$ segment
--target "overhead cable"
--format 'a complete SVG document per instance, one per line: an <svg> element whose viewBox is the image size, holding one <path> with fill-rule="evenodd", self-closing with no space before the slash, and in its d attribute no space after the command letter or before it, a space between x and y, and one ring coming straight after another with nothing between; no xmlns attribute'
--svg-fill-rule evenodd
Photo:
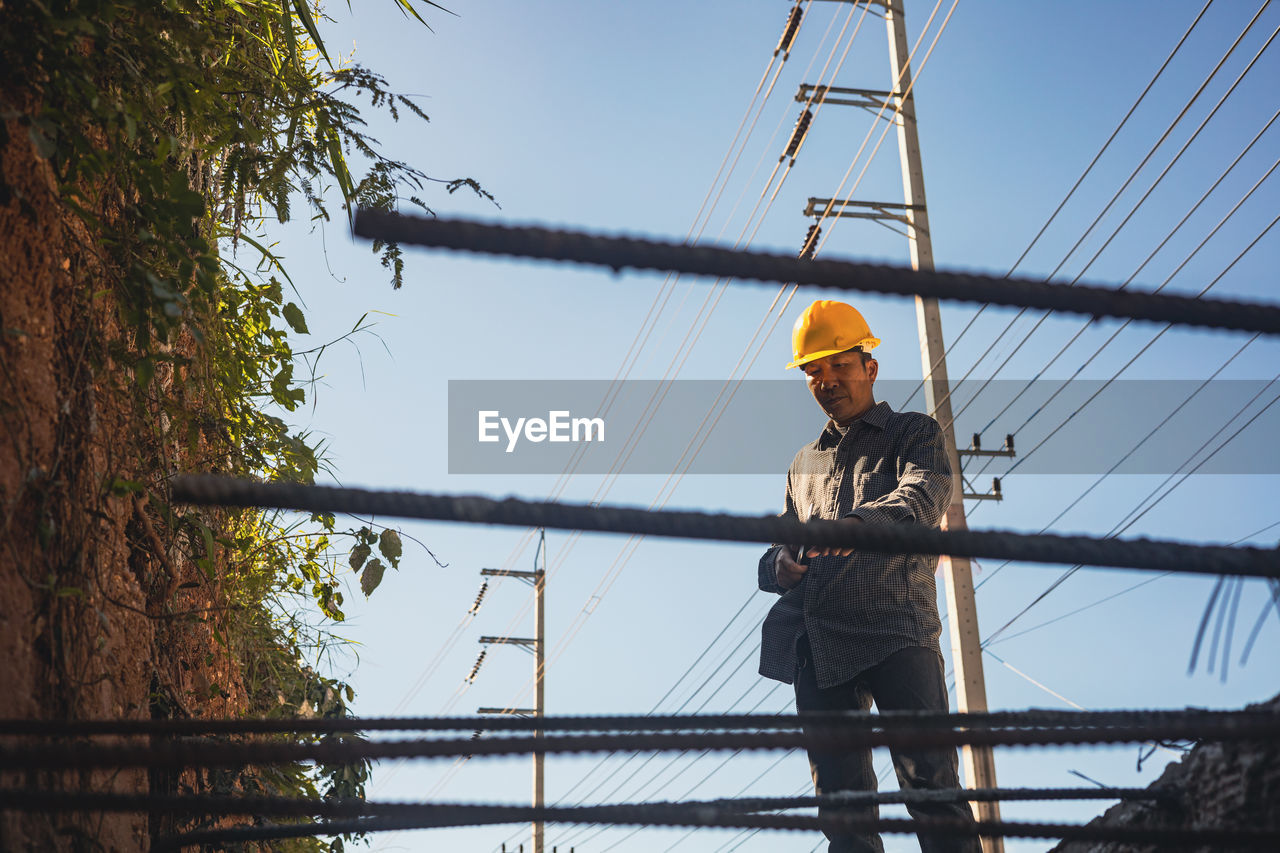
<svg viewBox="0 0 1280 853"><path fill-rule="evenodd" d="M686 332L683 342L677 349L677 354L668 366L660 387L654 391L645 407L646 416L638 426L624 442L624 449L611 468L604 481L597 489L593 500L602 499L612 486L611 477L616 481L617 473L629 458L655 416L657 408L664 402L666 394L670 387L670 380L680 372L688 356L719 301L719 295L712 299L713 294L709 293L698 312L698 317ZM771 208L783 183L790 172L789 168L783 172L782 177L776 186L772 184L779 170L775 167L759 197L737 241L734 246L743 245L744 241L748 246L755 237L763 218ZM623 546L622 550L603 574L600 581L589 602L598 603L608 591L614 581L625 567L637 549L643 537L633 537ZM581 630L594 607L591 609L583 608L575 618L559 642L553 647L547 663L548 667L552 666L560 657ZM851 9L837 37L821 73L820 78L824 75L853 17L855 9ZM773 193L769 196L765 211L756 225L756 229L748 235L748 230L771 186L773 186ZM854 34L849 39L837 69L841 66L866 15L866 6L854 29ZM566 555L573 547L580 535L579 531L573 531L559 559L559 563L563 564ZM659 491L659 497L650 503L650 507L665 505L670 496L663 497L661 493L666 490L667 486L671 479L669 476L668 480ZM763 110L763 100L748 130L748 135L754 131L755 125ZM727 176L712 204L713 209L719 203L720 197L727 185ZM765 100L769 97L778 78L776 73L765 94ZM738 160L745 148L745 139L743 146L739 148L738 153L735 157L730 172L736 167ZM656 325L656 320L639 344L643 346ZM533 685L531 679L520 690L521 695ZM571 467L576 465L581 456L579 452L571 462ZM668 276L667 281L664 286L668 283L674 284L678 277ZM709 219L709 212L708 219L704 222L703 229L698 230L699 238ZM824 43L831 28L829 24L827 32L823 36ZM611 384L610 391L606 393L606 397L613 392L614 385ZM608 401L605 408L606 413L612 402ZM741 197L734 203L734 211ZM680 352L684 352L684 358L679 358ZM702 448L694 451L695 455ZM685 453L690 452L687 446ZM663 302L664 308L666 303L665 298ZM729 218L732 219L732 211ZM694 444L691 439L690 445Z"/></svg>
<svg viewBox="0 0 1280 853"><path fill-rule="evenodd" d="M1140 439L1105 472L1097 477L1088 487L1041 529L1041 533L1047 532L1135 453L1162 429L1206 387L1257 339L1255 335L1226 359L1170 412ZM1167 479L1139 501L1137 506L1111 528L1106 535L1113 536L1127 527L1124 523L1169 480ZM1198 447L1180 466L1178 471L1200 454L1225 426ZM990 581L1013 561L1006 561L987 574L978 588ZM1253 402L1252 398L1232 418L1238 417ZM1228 543L1236 546L1240 542Z"/></svg>
<svg viewBox="0 0 1280 853"><path fill-rule="evenodd" d="M759 95L770 72L774 68L776 57L776 51L775 56L769 63L756 87L751 100L739 124L734 137L722 160L715 176L704 197L701 205L690 228L689 236L693 237L696 230L699 236L702 230L698 228L698 222L702 217L703 211L707 209L707 204L720 181L723 174L727 185L728 177L725 173L725 167L729 165L731 156L739 140L742 136L743 130ZM404 707L412 696L416 694L423 684L436 670L443 659L443 653L452 647L461 634L461 630L467 622L465 615L463 621L455 628L454 633L450 638L450 642L438 652L436 658L424 670L409 692L401 701L398 707ZM530 530L513 548L504 565L509 567L511 563L531 540L533 535ZM568 484L567 477L563 473L552 488L552 497L558 496ZM655 296L649 312L641 326L642 330L647 323L649 318L662 301L662 292ZM734 170L745 145L745 140L743 140L743 146L738 148L738 155L732 158L732 164L729 168L729 175ZM619 373L614 380L615 385L621 378L625 378L624 370L620 368ZM641 342L639 333L632 342L632 349L635 349L637 343ZM630 368L626 368L626 362L630 357L631 351L624 358L624 369L629 373ZM778 63L778 71L774 76L774 83L781 70L781 63ZM703 222L702 229L709 221L709 211L708 219ZM774 84L770 82L769 91L771 92ZM570 469L567 473L571 473L573 463L571 463ZM755 122L753 120L751 129L754 129ZM671 277L668 277L667 283L671 283ZM455 693L455 702L459 694ZM721 192L723 192L724 185L721 185ZM719 196L717 193L716 198L718 203ZM610 391L615 386L611 385ZM605 392L607 397L610 392ZM747 130L750 136L751 130ZM760 108L763 109L763 102Z"/></svg>
<svg viewBox="0 0 1280 853"><path fill-rule="evenodd" d="M848 54L849 49L857 35L866 16L867 11L869 7L868 4L863 3L862 15L858 18L858 22L854 29L853 37L851 36L839 63L837 63L836 70L833 74L838 74L839 70L843 65L845 58ZM689 445L685 450L685 455L682 455L681 462L683 462L686 456L692 448L694 456L701 450L701 449L707 438L710 433L709 429L703 436L695 449L693 446L695 440L691 440ZM773 194L769 197L769 203L766 209L766 213L772 206L774 200L776 199L778 191L780 190L782 181L785 181L787 176L789 175L789 169L783 173L782 180L774 190ZM715 419L712 424L713 428L718 421L723 409L713 404L707 416L703 420L703 425L705 425L713 410L716 412ZM858 4L854 4L845 20L845 24L836 40L837 45L842 38L844 33L847 28L849 23L852 18L854 10ZM577 622L574 627L574 628L566 638L560 645L561 650L567 644L581 627L581 621ZM630 556L634 553L639 544L640 539L636 538L631 541L629 541L625 547L632 546L633 541L635 543L634 547L631 547L630 553L627 554L625 559L629 560ZM730 388L727 386L721 390L721 394L723 394L727 388L730 398L732 398L738 384L742 381L738 379L738 383L734 385ZM931 23L941 4L941 0L935 4L934 9L929 18L929 22ZM830 57L829 57L826 65L824 65L822 73L819 74L819 80L825 77L827 68L830 63ZM814 100L814 95L812 92L805 107L809 107L813 106ZM752 232L751 236L747 242L749 243L754 239L756 231L759 229L759 223L757 223L756 230ZM916 46L912 48L912 55L914 55L915 51L919 46L921 40L917 40ZM901 102L894 110L895 115L901 111ZM934 36L934 45L936 43L941 34L941 29L938 34ZM751 218L754 218L756 212L759 206L759 202L757 202L757 208L752 211ZM757 336L758 336L760 329L758 328L752 338L753 342ZM816 110L821 108L821 102L820 100L814 109L816 115ZM655 500L654 504L665 504L667 499L664 499L660 502ZM676 484L684 477L682 472L679 477L676 478ZM685 465L685 469L687 472L688 466L692 464L692 459ZM691 345L685 348L685 358L687 358L687 354ZM773 176L771 176L770 180L766 186L766 192L768 188L768 184L772 184ZM779 297L775 297L774 304L776 306ZM946 23L944 19L942 29L945 29ZM789 295L787 298L787 304L791 300ZM739 357L739 366L741 363L743 358ZM700 425L698 429L702 430L702 425ZM668 477L668 481L669 483L672 477ZM719 296L717 295L716 299L718 303ZM950 14L948 14L947 18L949 21ZM741 244L741 238L739 238L739 244ZM688 341L688 337L686 334L686 342ZM833 49L832 56L834 56L834 47ZM929 50L932 51L932 44ZM883 106L880 112L883 113ZM714 310L714 303L711 309ZM785 303L782 309L785 310ZM696 342L696 335L693 340ZM928 27L928 24L926 24L926 31ZM770 311L772 311L773 306L771 306ZM813 90L816 94L817 89ZM777 171L775 167L775 176ZM664 483L664 489L667 487ZM672 491L674 490L674 486L672 486ZM923 35L922 33L921 39L923 39ZM794 288L792 288L792 292L794 292ZM602 584L606 582L602 580ZM681 365L684 364L682 360ZM615 564L618 562L616 559ZM952 8L954 9L954 3ZM763 326L763 320L761 325ZM910 88L908 87L908 92ZM717 400L719 399L719 394Z"/></svg>
<svg viewBox="0 0 1280 853"><path fill-rule="evenodd" d="M611 586L613 581L626 565L629 560L631 555L637 550L643 537L632 537L623 547L623 551L615 559L610 567L604 574L599 585L589 601L589 605L592 602L598 603ZM562 655L564 651L582 628L591 611L585 608L576 618L563 638L553 649L549 660L547 666L551 666ZM751 121L751 125L747 130L747 136L751 135L764 108L765 101L767 101L774 88L781 70L781 63L778 68L769 84L768 90L765 93L764 98ZM844 25L837 37L822 71L818 78L825 76L828 67L853 17L855 9L851 9L845 20ZM840 62L837 66L837 71L841 67L860 28L863 20L866 16L867 8L865 4L861 15L858 19L858 22L854 29L854 34L849 39L844 52L841 57ZM728 154L724 162L722 161L720 170L717 174L716 178L703 201L703 204L699 211L698 217L695 217L695 226L707 204L725 166L728 160ZM558 563L563 564L566 556L576 542L577 538L581 534L575 530L571 535L564 550L559 558ZM637 343L642 347L647 343L650 335L656 327L656 317L654 322L645 333L642 340L638 334L635 341L633 341L632 349L635 349ZM745 150L746 142L744 138L742 145L738 147L737 154L734 155L732 163L729 168L729 175L735 170L742 154ZM624 378L630 371L630 367L627 367L625 373L620 370L619 375L606 393L606 408L613 403L607 398L615 392L613 390L619 378ZM728 175L726 175L724 182L720 183L720 188L715 194L715 198L711 205L712 209L717 206L724 191L728 184ZM596 498L603 498L604 494L608 492L611 485L607 476L605 480L597 490ZM670 296L670 291L667 291L667 296L662 299L661 306L658 305L661 294L657 297L655 297L654 304L650 309L650 314L652 315L654 307L659 307L660 314ZM685 335L685 341L681 348L687 353L692 347L692 343L690 343L690 335L694 333L695 328L691 328ZM741 136L743 127L751 111L748 107L748 113L743 117L743 121L739 123L738 133L735 137L734 143L736 144L739 136ZM771 207L776 196L781 187L781 180L775 188L773 194L769 199L769 203L765 211L766 214ZM560 484L568 485L563 473L557 481L556 488L552 491L562 491L564 487ZM706 219L704 220L701 228L697 228L697 234L695 239L700 238L703 231L710 220L710 210ZM763 199L777 172L775 169L761 194L761 199ZM833 17L831 22L821 38L824 44L836 19ZM668 285L674 285L674 281L679 278L669 275L664 283L664 292ZM764 79L769 75L767 70L765 76L761 78L761 82L757 85L755 95L753 98L753 105L755 96L759 95ZM670 494L665 499L660 496L651 505L665 505L666 501L669 500ZM639 441L639 436L633 432L634 438L629 438L628 442L634 450L635 442ZM678 374L679 369L683 364L683 360L678 367L673 359L672 365L668 369L668 373L674 368ZM646 408L651 410L652 406L661 404L663 398L661 397L654 401L651 400L651 404ZM576 466L576 462L580 459L580 453L570 464L570 469L566 473L571 473L572 468ZM739 244L746 235L746 231L750 224L749 218L748 225L744 227L743 233L739 238ZM532 679L520 690L521 694L528 690L532 683ZM755 208L752 212L752 217L754 217L756 212L759 208L760 200L758 200ZM641 436L645 428L647 428L649 421L645 421L640 430ZM699 313L703 314L708 311L705 301L703 306ZM806 69L805 73L806 77L815 60L811 60L809 68ZM747 239L748 244L755 236L754 230ZM437 787L448 781L448 777L444 777ZM783 175L782 181L785 181L786 177L789 173L788 169ZM734 203L734 211L742 197L739 195L739 200ZM697 336L695 333L692 338L696 343ZM636 348L636 355L638 359L639 350ZM732 152L734 145L730 145L730 151ZM713 303L710 310L713 311L715 306ZM628 350L628 358L631 354L631 350ZM757 162L757 170L761 163ZM691 228L691 236L695 230ZM755 172L753 170L752 177L754 178ZM732 219L732 211L729 218ZM759 229L759 223L755 228ZM631 451L627 451L628 457ZM667 489L665 483L663 489ZM662 395L665 397L665 390ZM633 367L635 362L631 362ZM820 109L820 103L817 108ZM763 162L763 156L760 162ZM775 128L775 136L777 131ZM455 771L459 768L455 767ZM616 481L616 474L614 478ZM701 446L697 449L700 450Z"/></svg>
<svg viewBox="0 0 1280 853"><path fill-rule="evenodd" d="M1146 513L1170 494L1211 459L1262 414L1280 401L1279 395L1257 412L1233 433L1220 443L1217 448L1201 460L1176 483L1163 494L1140 511L1136 508L1111 530L1111 535L1128 530ZM992 642L1075 573L1083 568L1085 564L1076 564L1063 573L1033 600L1002 626L983 640L984 644ZM1193 459L1202 451L1271 386L1280 380L1279 375L1261 389L1234 415L1195 451L1188 460ZM1139 507L1180 473L1176 471L1169 475L1139 503Z"/></svg>
<svg viewBox="0 0 1280 853"><path fill-rule="evenodd" d="M1184 259L1152 292L1161 292L1173 279L1221 229L1280 165L1278 158L1269 169L1221 219ZM1143 262L1139 270L1155 256L1208 197L1253 145L1280 115L1279 109L1264 128L1187 213ZM1037 372L1036 377L1028 381L979 432L980 434L991 428L1030 388L1070 347L1091 324L1085 323ZM1081 364L1069 378L1056 389L1054 395L1040 405L1020 426L1010 433L1014 436L1032 420L1105 349L1131 324L1132 320L1126 320ZM1113 380L1170 329L1166 327L1159 332L1112 377ZM1243 251L1217 276L1195 295L1201 297L1214 287L1244 254ZM1245 250L1251 249L1276 223L1274 219ZM953 417L954 422L974 399L970 399ZM990 458L974 476L979 477L990 463ZM1121 286L1126 287L1137 274L1136 270Z"/></svg>
<svg viewBox="0 0 1280 853"><path fill-rule="evenodd" d="M1150 430L1108 469L1104 474L1100 476L1040 531L1045 532L1068 512L1077 505L1109 475L1113 473L1187 405L1206 387L1259 338L1260 334L1255 334L1229 356L1154 427ZM1224 276L1267 234L1280 222L1280 214L1258 233L1250 243L1202 290L1201 295L1212 287ZM1108 381L1113 381L1171 327L1166 326L1137 353L1116 371ZM1021 454L1024 460L1043 446L1044 442L1040 442L1037 446ZM1187 459L1188 463L1207 446L1206 442ZM1001 566L987 576L983 584L1001 570ZM979 476L987 469L985 464L974 477ZM1243 413L1243 408L1237 414Z"/></svg>
<svg viewBox="0 0 1280 853"><path fill-rule="evenodd" d="M1207 11L1213 0L1208 0L1173 48L1108 138L1045 223L1010 268L1005 277L1012 276L1085 180L1146 97ZM1143 161L1131 174L1125 186L1133 179L1188 110L1247 33L1270 0L1265 0L1263 5L1181 111ZM943 352L930 370L935 370L948 353L962 340L978 318L990 305L985 303L968 321L959 334ZM1008 330L1008 325L978 358L968 372L948 390L948 397L962 384ZM1086 232L1086 236L1120 195L1119 191ZM1078 241L1055 269L1055 274L1079 245ZM923 387L923 378L920 385L908 396L908 400ZM1020 310L1018 317L1026 312Z"/></svg>
<svg viewBox="0 0 1280 853"><path fill-rule="evenodd" d="M1067 285L1074 286L1094 264L1105 250L1119 234L1141 207L1159 185L1176 163L1178 162L1189 147L1204 129L1217 112L1239 85L1265 51L1280 33L1280 27L1277 27L1272 33L1265 43L1258 51L1243 71L1242 70L1235 80L1223 95L1222 95L1208 114L1200 123L1189 137L1178 150L1170 161L1160 173L1140 199L1134 204L1129 212L1124 218L1113 230L1101 246ZM991 377L987 378L977 392L957 411L953 418L957 418L966 408L974 403L983 390L987 388L993 380L1013 358L1021 349L1031 337L1046 321L1054 313L1052 310L1042 315L1029 330L1020 336L1018 342L1000 365L993 373ZM988 352L1011 330L1014 324L1022 312L1019 312L994 339L988 348ZM1120 285L1118 289L1122 289L1127 287L1132 282L1133 276ZM1160 291L1168 281L1167 281L1154 291L1145 291L1151 293L1155 293ZM1223 224L1235 211L1235 208L1222 220ZM1263 182L1266 176L1254 185L1254 189ZM1072 252L1068 252L1068 257L1074 252L1075 248L1073 247ZM1251 189L1245 198L1254 191ZM1201 295L1209 288L1207 288L1199 294ZM1054 273L1051 273L1049 277L1051 278ZM1118 192L1116 198L1120 197ZM1272 172L1268 171L1267 176ZM1127 181L1125 187L1128 187ZM1123 192L1123 186L1120 192ZM1092 230L1092 224L1089 230ZM1096 225L1098 220L1093 224ZM1213 231L1216 233L1217 229ZM1115 198L1111 201L1114 202Z"/></svg>
<svg viewBox="0 0 1280 853"><path fill-rule="evenodd" d="M724 636L735 621L746 611L748 606L758 598L753 593L747 599L702 651L645 716L654 716L661 706L696 668ZM599 762L582 776L557 799L557 804L562 803L594 773L604 766L610 756L603 756ZM677 711L682 710L692 698L692 694ZM630 761L635 755L634 753L625 760Z"/></svg>

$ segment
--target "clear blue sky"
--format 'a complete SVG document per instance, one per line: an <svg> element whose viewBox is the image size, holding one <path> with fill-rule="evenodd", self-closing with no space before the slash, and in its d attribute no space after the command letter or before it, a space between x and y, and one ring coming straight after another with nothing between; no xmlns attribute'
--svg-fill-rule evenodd
<svg viewBox="0 0 1280 853"><path fill-rule="evenodd" d="M439 213L683 238L689 231L765 70L790 6L780 0L698 3L457 2L457 17L429 14L434 34L400 17L392 3L330 4L327 44L386 75L394 89L419 95L432 123L373 121L388 151L441 178L473 176L497 197L501 210L464 192L428 194ZM625 358L666 278L410 251L404 289L393 293L376 263L338 221L310 234L301 223L274 232L307 304L310 334L299 347L336 337L370 311L376 332L329 350L321 364L322 384L299 424L326 438L340 480L362 486L548 498L557 477L449 475L445 432L448 380L665 378L726 379L746 351L752 379L785 379L791 321L821 291L800 291L782 316L769 312L776 288L680 279L635 363ZM916 55L916 102L937 265L1007 273L1110 134L1202 6L1202 2L1006 4L960 0L924 68L919 64L953 3L945 0ZM657 709L718 711L787 709L789 692L757 677L752 648L770 597L753 591L758 547L563 534L549 531L549 713L648 712L746 603L706 660L731 662L714 676L702 665ZM532 568L534 554L525 530L404 523L448 568L410 544L402 566L367 602L354 590L342 633L359 645L335 666L355 684L360 715L471 713L479 706L528 705L531 658L514 648L492 648L474 685L464 684L485 635L531 633L530 589L514 581L492 585L477 616L467 618L484 567ZM991 708L1235 707L1276 694L1280 619L1270 616L1245 667L1238 654L1267 596L1261 581L1243 585L1229 673L1187 672L1192 639L1214 580L1167 577L1025 635L992 644L985 660ZM802 81L889 88L884 21L868 16L838 75L833 75L860 11L826 64L852 6L814 1L790 56L702 237L732 243L759 226L753 247L795 251L809 222L800 214L809 195L902 201L896 140L890 132L857 191L840 182L873 122L868 112L824 106L775 201L748 219L801 107L792 98ZM1208 75L1261 4L1218 0L1086 181L1018 270L1026 275L1049 275ZM1276 111L1277 47L1271 47L1084 278L1124 282ZM568 797L619 800L716 797L746 793L787 796L806 787L803 756L735 758L715 757L629 763L606 784L599 770ZM1277 521L1275 475L1191 477L1125 533L1228 543ZM772 476L687 476L671 493L660 476L576 476L557 495L567 500L769 514L780 509L785 471ZM950 374L975 389L1027 338L998 377L1029 380L1081 328L1081 318L1052 318L1028 338L1035 311L978 360L1017 312L990 308L949 353ZM453 770L447 761L377 769L371 798L524 803L530 792L527 760L475 761ZM1268 8L1121 199L1055 277L1067 282L1081 271L1280 22L1280 11ZM1077 771L1109 785L1146 784L1161 771L1163 752L1135 770L1136 748L999 751L998 780L1005 786L1077 786ZM1158 286L1277 160L1280 129L1272 128L1134 281L1143 289ZM1004 502L970 505L973 527L1039 531L1083 492L1092 475L1013 476L1004 480ZM1131 379L1206 379L1248 336L1172 329L1122 375ZM1266 180L1168 286L1172 292L1197 292L1272 222L1280 190ZM1062 574L1064 567L982 565L975 576L984 635L1006 623ZM855 298L884 344L877 352L883 378L917 380L921 370L913 303L905 298ZM1070 613L1153 576L1135 572L1081 570L1008 629L1007 636ZM1163 476L1110 477L1052 527L1106 535ZM373 850L496 849L529 841L522 827L375 836ZM874 224L847 220L826 227L825 255L907 262L906 239ZM548 829L548 849L665 851L682 832ZM1274 300L1278 237L1268 232L1211 293ZM1110 378L1160 327L1132 324L1082 372L1083 378ZM1271 380L1280 362L1276 340L1255 341L1221 376ZM1112 320L1089 327L1044 375L1069 378L1119 325ZM1103 804L1009 805L1005 817L1028 820L1085 820ZM549 760L548 800L557 800L598 763L590 758ZM744 835L704 830L679 842L684 853L735 849ZM819 837L758 834L742 850L812 850ZM957 425L965 438L996 414L979 398ZM950 345L975 309L945 304L944 329ZM913 43L934 4L909 0L905 14ZM1190 413L1216 425L1230 414L1193 401ZM1008 416L986 432L986 447L1022 423ZM916 850L915 838L886 835L887 850ZM793 415L822 428L817 405ZM1045 849L1043 842L1010 842L1009 851ZM763 317L768 339L748 346ZM1256 540L1274 545L1280 527Z"/></svg>

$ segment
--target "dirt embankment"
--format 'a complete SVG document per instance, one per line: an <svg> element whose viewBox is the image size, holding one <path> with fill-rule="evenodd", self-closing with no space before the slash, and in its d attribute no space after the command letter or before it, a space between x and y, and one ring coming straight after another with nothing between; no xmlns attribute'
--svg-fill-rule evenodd
<svg viewBox="0 0 1280 853"><path fill-rule="evenodd" d="M166 445L158 409L132 390L132 377L112 357L128 345L111 298L115 272L80 223L64 215L54 196L48 164L37 156L24 127L10 121L7 145L0 152L0 681L0 718L69 719L231 715L244 707L244 691L232 662L204 617L218 609L217 574L210 579L187 559L154 505L112 485L118 477L160 492L167 471L182 464L182 449ZM0 813L0 850L140 850L164 827L141 816L22 816ZM121 792L175 790L180 780L131 770L58 777L33 773L0 778L2 786L90 787ZM157 375L156 393L163 393L165 376Z"/></svg>

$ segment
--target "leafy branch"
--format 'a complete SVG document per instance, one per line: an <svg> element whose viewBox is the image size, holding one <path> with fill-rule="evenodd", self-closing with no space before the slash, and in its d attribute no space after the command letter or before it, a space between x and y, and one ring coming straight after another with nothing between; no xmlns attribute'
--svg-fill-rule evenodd
<svg viewBox="0 0 1280 853"><path fill-rule="evenodd" d="M0 5L0 148L25 140L47 174L50 198L37 198L14 182L0 182L0 205L13 203L30 219L52 204L86 269L74 271L79 342L73 363L131 408L138 433L124 443L135 456L101 487L101 515L112 501L142 499L166 540L157 551L194 566L200 580L177 582L166 594L181 595L189 582L215 588L222 599L210 607L174 609L171 601L148 602L158 620L207 619L217 641L238 660L252 712L346 714L355 691L317 670L333 636L321 625L343 620L342 554L369 596L404 554L399 533L368 524L340 530L331 514L287 521L281 514L249 510L216 514L178 510L162 500L167 473L188 465L272 480L311 482L327 468L322 443L282 418L304 404L325 348L367 329L363 316L348 333L315 348L294 352L290 335L309 334L304 302L286 267L262 234L270 222L289 222L300 200L311 219L329 220L334 193L348 216L355 205L388 210L406 203L430 213L426 190L467 191L488 204L494 197L471 177L440 178L387 155L369 132L362 108L426 123L430 117L408 96L392 92L383 76L357 65L335 66L316 26L321 13L305 0L56 0ZM368 766L320 768L314 778L300 768L224 781L228 785L304 793L362 795ZM404 261L398 245L380 243L373 248L395 289L403 285ZM449 11L429 0L393 0L401 13L426 25L421 10ZM32 579L53 596L78 588L69 579ZM241 244L255 252L257 265L236 262ZM309 382L297 376L299 357L312 374ZM311 603L317 618L294 605L299 597ZM45 524L41 542L59 535Z"/></svg>

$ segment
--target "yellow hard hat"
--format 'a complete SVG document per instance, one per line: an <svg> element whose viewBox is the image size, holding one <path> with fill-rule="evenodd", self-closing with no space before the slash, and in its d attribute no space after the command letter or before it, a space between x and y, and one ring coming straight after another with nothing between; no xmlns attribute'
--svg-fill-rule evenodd
<svg viewBox="0 0 1280 853"><path fill-rule="evenodd" d="M797 320L793 328L792 337L793 359L786 368L798 367L812 361L857 347L869 350L880 344L880 339L873 336L863 315L850 305L839 301L819 300L811 304Z"/></svg>

